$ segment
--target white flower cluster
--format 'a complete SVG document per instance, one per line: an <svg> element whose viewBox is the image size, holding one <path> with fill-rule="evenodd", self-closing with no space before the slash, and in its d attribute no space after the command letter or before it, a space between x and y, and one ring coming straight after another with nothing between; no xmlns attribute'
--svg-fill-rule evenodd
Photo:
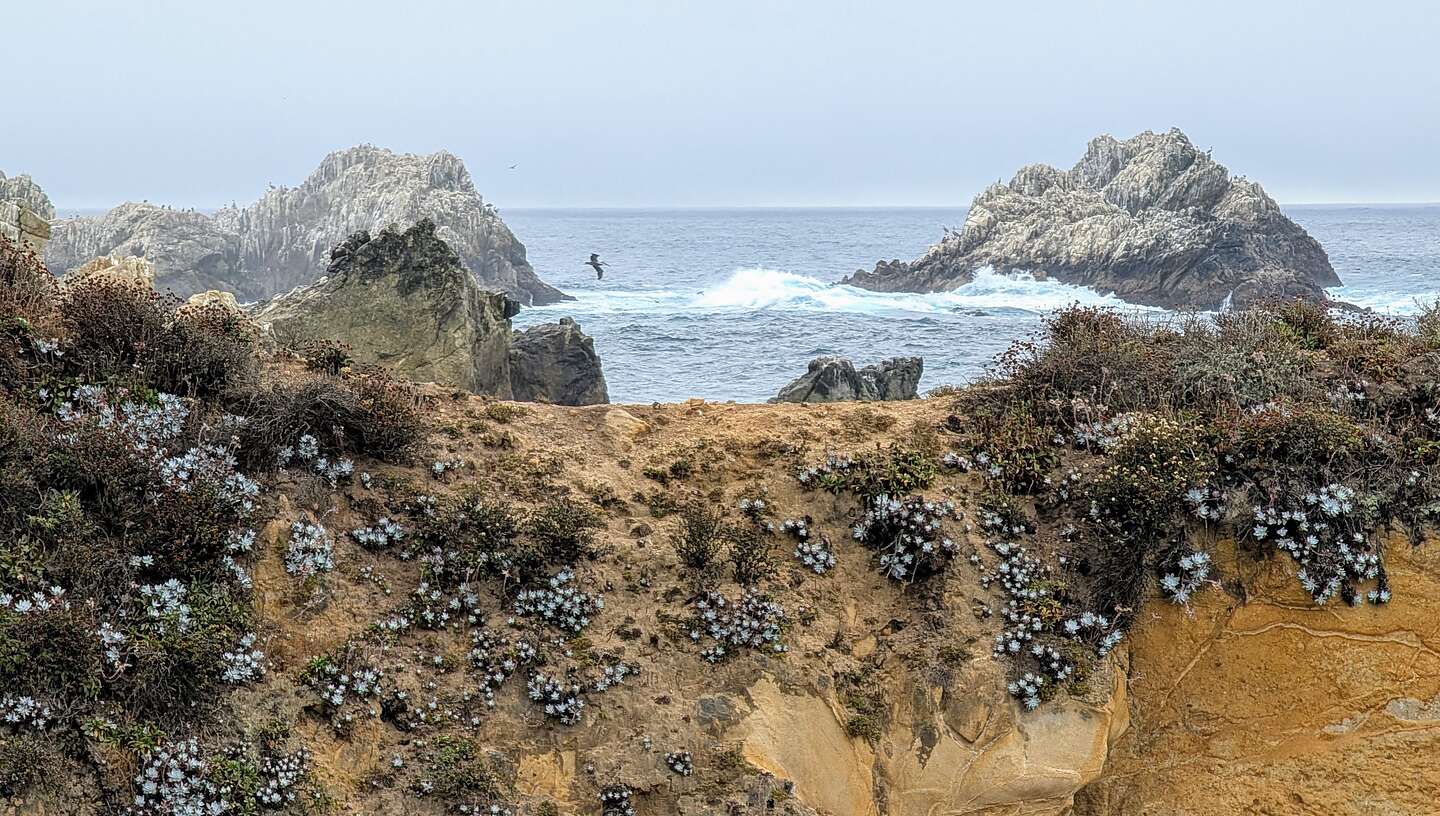
<svg viewBox="0 0 1440 816"><path fill-rule="evenodd" d="M186 602L188 588L177 579L172 578L160 584L140 586L139 593L145 603L144 616L158 634L186 632L191 626L191 609Z"/></svg>
<svg viewBox="0 0 1440 816"><path fill-rule="evenodd" d="M694 770L692 753L688 751L669 752L665 757L665 764L672 772L682 776L690 776Z"/></svg>
<svg viewBox="0 0 1440 816"><path fill-rule="evenodd" d="M324 527L304 519L292 522L290 538L285 557L285 569L290 575L305 578L330 571L334 568L333 543Z"/></svg>
<svg viewBox="0 0 1440 816"><path fill-rule="evenodd" d="M57 586L50 586L47 591L39 591L33 592L28 596L7 594L0 594L0 609L7 609L15 613L22 615L40 614L54 610L64 610L69 608L69 602L65 598L65 590Z"/></svg>
<svg viewBox="0 0 1440 816"><path fill-rule="evenodd" d="M758 520L764 515L768 508L767 502L760 498L742 498L738 503L738 508L742 514L754 520Z"/></svg>
<svg viewBox="0 0 1440 816"><path fill-rule="evenodd" d="M800 470L797 474L798 481L803 485L810 488L831 486L836 485L838 480L854 472L858 464L852 457L840 454L828 454L824 463Z"/></svg>
<svg viewBox="0 0 1440 816"><path fill-rule="evenodd" d="M134 778L136 789L133 805L127 812L133 816L221 816L230 812L235 804L231 798L235 792L216 784L210 779L209 766L196 740L191 739L161 746L152 753Z"/></svg>
<svg viewBox="0 0 1440 816"><path fill-rule="evenodd" d="M1185 495L1185 499L1195 517L1205 521L1218 522L1225 516L1227 510L1223 492L1218 488L1210 486L1191 488Z"/></svg>
<svg viewBox="0 0 1440 816"><path fill-rule="evenodd" d="M350 535L356 542L369 549L379 550L398 543L405 538L406 532L403 526L387 517L382 517L369 527L358 528L351 531Z"/></svg>
<svg viewBox="0 0 1440 816"><path fill-rule="evenodd" d="M1177 604L1187 604L1190 599L1209 577L1212 565L1209 553L1201 551L1193 551L1179 558L1176 564L1177 569L1162 576L1160 582L1161 590Z"/></svg>
<svg viewBox="0 0 1440 816"><path fill-rule="evenodd" d="M486 699L487 708L495 708L494 692L523 665L527 665L536 659L537 653L533 646L525 642L513 647L507 638L489 629L480 629L472 634L472 647L469 653L469 661L481 674L479 684Z"/></svg>
<svg viewBox="0 0 1440 816"><path fill-rule="evenodd" d="M1254 540L1271 542L1300 565L1297 578L1316 603L1323 605L1339 594L1353 604L1361 600L1355 588L1356 583L1374 581L1377 585L1365 594L1365 600L1377 604L1389 602L1391 595L1379 554L1375 551L1355 514L1356 491L1342 484L1330 484L1304 496L1298 506L1285 509L1275 507L1255 508L1251 536Z"/></svg>
<svg viewBox="0 0 1440 816"><path fill-rule="evenodd" d="M1073 435L1074 444L1079 448L1098 449L1103 452L1108 452L1114 448L1136 424L1137 414L1126 413L1108 420L1077 423Z"/></svg>
<svg viewBox="0 0 1440 816"><path fill-rule="evenodd" d="M222 655L223 670L221 678L224 682L232 684L242 684L258 679L265 674L264 653L255 647L256 637L255 633L248 633L241 638L236 647Z"/></svg>
<svg viewBox="0 0 1440 816"><path fill-rule="evenodd" d="M425 629L437 630L449 628L453 624L464 623L472 626L479 622L479 598L466 583L462 583L452 594L426 581L422 581L411 594L411 604L401 618L407 629L411 625L417 625ZM392 624L385 627L398 632Z"/></svg>
<svg viewBox="0 0 1440 816"><path fill-rule="evenodd" d="M603 789L600 794L600 800L602 807L602 816L635 816L636 812L631 802L632 792L629 787L622 785L611 785Z"/></svg>
<svg viewBox="0 0 1440 816"><path fill-rule="evenodd" d="M354 473L354 465L351 459L343 458L333 461L327 457L321 456L316 458L312 465L313 471L327 482L332 488L337 486L341 481L350 479Z"/></svg>
<svg viewBox="0 0 1440 816"><path fill-rule="evenodd" d="M1022 700L1026 709L1031 710L1037 709L1041 701L1039 696L1042 688L1046 682L1046 677L1026 671L1020 678L1010 681L1007 688L1011 695Z"/></svg>
<svg viewBox="0 0 1440 816"><path fill-rule="evenodd" d="M24 729L43 730L51 723L52 712L48 705L41 703L29 696L17 696L9 693L0 696L0 726L16 730Z"/></svg>
<svg viewBox="0 0 1440 816"><path fill-rule="evenodd" d="M442 479L448 472L459 469L463 466L463 462L457 458L450 460L438 460L433 462L430 469L433 477L437 479Z"/></svg>
<svg viewBox="0 0 1440 816"><path fill-rule="evenodd" d="M636 669L622 661L618 661L614 663L602 666L600 677L590 683L590 690L597 692L605 692L612 686L622 684L626 677L636 672Z"/></svg>
<svg viewBox="0 0 1440 816"><path fill-rule="evenodd" d="M112 668L119 667L122 661L121 648L128 638L108 621L101 623L96 633L104 649L104 659Z"/></svg>
<svg viewBox="0 0 1440 816"><path fill-rule="evenodd" d="M755 590L747 588L738 602L732 602L719 592L711 590L695 602L696 620L689 633L691 640L698 643L704 636L714 640L715 644L703 650L700 655L709 662L717 663L724 659L732 648L750 648L782 653L789 649L781 641L785 620L783 607L759 594Z"/></svg>
<svg viewBox="0 0 1440 816"><path fill-rule="evenodd" d="M583 699L583 689L580 684L553 677L537 670L531 676L527 684L529 699L541 705L546 716L567 725L574 725L580 721L585 703Z"/></svg>
<svg viewBox="0 0 1440 816"><path fill-rule="evenodd" d="M872 501L866 513L852 529L852 535L858 541L878 553L882 572L894 580L909 582L942 571L959 551L959 546L942 532L942 521L948 517L958 518L955 505L950 501L936 502L917 496L895 499L881 494Z"/></svg>
<svg viewBox="0 0 1440 816"><path fill-rule="evenodd" d="M273 756L269 755L262 757L258 767L259 787L255 795L257 803L262 807L276 809L295 802L301 785L307 776L311 756L309 752L302 749L288 754Z"/></svg>
<svg viewBox="0 0 1440 816"><path fill-rule="evenodd" d="M567 632L579 633L589 625L591 616L603 609L603 597L592 595L573 586L574 574L568 569L563 569L550 579L547 588L523 590L517 596L514 607L515 613L522 616L533 615Z"/></svg>
<svg viewBox="0 0 1440 816"><path fill-rule="evenodd" d="M1106 616L1086 611L1078 616L1066 619L1062 624L1063 631L1067 636L1077 640L1091 640L1100 635L1097 652L1101 657L1107 654L1124 638L1121 630L1112 628L1112 623Z"/></svg>
<svg viewBox="0 0 1440 816"><path fill-rule="evenodd" d="M319 444L315 437L309 434L301 435L295 447L287 446L282 448L277 455L277 463L281 468L286 467L295 461L302 463L313 462L319 455Z"/></svg>
<svg viewBox="0 0 1440 816"><path fill-rule="evenodd" d="M817 575L822 575L835 567L837 562L836 556L828 539L821 535L816 541L802 540L798 543L794 551L794 557Z"/></svg>
<svg viewBox="0 0 1440 816"><path fill-rule="evenodd" d="M954 451L948 451L941 456L940 462L942 466L962 472L969 472L973 467L973 463L969 458Z"/></svg>
<svg viewBox="0 0 1440 816"><path fill-rule="evenodd" d="M243 515L250 515L261 490L258 483L237 471L237 461L229 450L213 445L202 445L191 448L183 454L163 458L159 464L160 479L168 489L183 493L191 492L197 484L218 485L218 496Z"/></svg>
<svg viewBox="0 0 1440 816"><path fill-rule="evenodd" d="M368 665L361 665L347 671L331 660L327 660L307 680L319 695L322 703L331 716L332 727L338 732L344 732L354 721L354 714L345 708L352 699L357 701L380 696L384 672Z"/></svg>

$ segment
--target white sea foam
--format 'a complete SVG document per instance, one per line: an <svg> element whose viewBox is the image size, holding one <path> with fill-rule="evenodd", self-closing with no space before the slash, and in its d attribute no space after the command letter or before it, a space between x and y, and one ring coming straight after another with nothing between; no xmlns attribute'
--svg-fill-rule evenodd
<svg viewBox="0 0 1440 816"><path fill-rule="evenodd" d="M922 294L876 292L773 269L753 268L737 270L723 281L692 294L654 290L605 290L575 293L578 300L540 308L575 313L673 312L779 311L834 312L860 314L910 313L923 314L951 313L975 310L1014 310L1039 314L1074 304L1108 306L1130 310L1142 309L1119 299L1084 287L1047 280L1038 280L1028 274L1000 275L986 268L979 271L974 280L952 291Z"/></svg>
<svg viewBox="0 0 1440 816"><path fill-rule="evenodd" d="M1380 314L1398 316L1415 316L1427 307L1435 304L1438 296L1432 291L1421 294L1414 291L1386 291L1357 286L1341 286L1327 289L1327 293L1332 299L1371 309Z"/></svg>

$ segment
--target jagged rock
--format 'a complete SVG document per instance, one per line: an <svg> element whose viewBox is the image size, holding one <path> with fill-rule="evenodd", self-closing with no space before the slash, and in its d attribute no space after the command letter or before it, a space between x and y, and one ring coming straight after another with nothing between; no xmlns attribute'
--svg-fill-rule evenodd
<svg viewBox="0 0 1440 816"><path fill-rule="evenodd" d="M100 277L112 278L124 282L138 284L147 288L153 288L155 283L155 265L143 258L134 256L121 257L117 256L102 256L93 259L76 269L65 279L70 282L75 282Z"/></svg>
<svg viewBox="0 0 1440 816"><path fill-rule="evenodd" d="M507 295L482 289L439 233L435 223L426 218L404 232L392 226L374 236L359 231L333 249L326 276L255 307L254 319L275 342L297 348L317 340L339 340L348 344L357 363L384 365L415 381L432 381L502 398L576 405L607 401L605 381L592 342L570 319L512 334L510 321L520 306Z"/></svg>
<svg viewBox="0 0 1440 816"><path fill-rule="evenodd" d="M327 274L309 285L297 288L255 308L254 317L263 330L282 344L298 347L315 340L336 339L349 343L356 362L385 365L415 381L432 381L505 398L511 395L508 355L510 339L509 319L517 307L505 294L483 291L452 249L438 237L434 222L423 220L404 232L389 227L373 237L367 232L358 232L332 250Z"/></svg>
<svg viewBox="0 0 1440 816"><path fill-rule="evenodd" d="M191 210L178 210L147 203L125 203L111 210L102 217L63 219L55 223L53 238L45 253L47 264L58 276L69 273L97 256L134 256L144 258L154 265L156 287L185 295L211 289L223 289L237 292L242 298L253 299L262 293L262 287L246 279L240 267L238 238L205 214Z"/></svg>
<svg viewBox="0 0 1440 816"><path fill-rule="evenodd" d="M0 201L10 201L29 209L39 217L48 221L54 219L55 211L52 202L40 186L28 175L23 174L9 177L0 171Z"/></svg>
<svg viewBox="0 0 1440 816"><path fill-rule="evenodd" d="M1324 288L1341 284L1321 245L1285 215L1257 183L1235 176L1196 147L1177 129L1161 135L1147 131L1123 142L1107 135L1091 140L1086 154L1068 173L1042 164L1022 168L1008 184L994 184L975 198L962 230L948 234L915 262L879 262L872 272L858 271L843 282L878 291L943 292L967 283L984 266L1002 273L1023 271L1097 289L1136 303L1174 308L1215 309L1228 301L1238 306L1274 298L1325 299Z"/></svg>
<svg viewBox="0 0 1440 816"><path fill-rule="evenodd" d="M260 299L311 281L327 269L329 249L359 230L376 230L393 223L409 224L427 217L483 287L505 292L523 304L555 303L567 297L538 278L526 259L525 250L491 206L483 201L462 161L444 150L430 155L399 154L364 144L329 154L309 177L297 188L273 187L257 202L244 208L229 206L212 215L145 204L125 204L100 218L67 219L57 224L57 235L46 256L51 268L61 273L95 255L121 252L143 255L156 263L160 285L184 295L208 289L232 290L245 299Z"/></svg>
<svg viewBox="0 0 1440 816"><path fill-rule="evenodd" d="M539 325L514 333L509 355L513 399L525 401L541 400L564 405L587 405L608 403L608 393L600 359L594 349L593 339L582 333L578 324L571 318L562 318L558 323Z"/></svg>
<svg viewBox="0 0 1440 816"><path fill-rule="evenodd" d="M829 356L816 358L810 362L806 373L785 386L770 402L830 402L854 400L906 400L915 398L923 369L923 359L918 357L894 358L858 369L846 358Z"/></svg>
<svg viewBox="0 0 1440 816"><path fill-rule="evenodd" d="M8 178L0 171L0 235L14 242L27 244L40 254L53 234L50 222L55 216L54 208L47 195L27 174Z"/></svg>

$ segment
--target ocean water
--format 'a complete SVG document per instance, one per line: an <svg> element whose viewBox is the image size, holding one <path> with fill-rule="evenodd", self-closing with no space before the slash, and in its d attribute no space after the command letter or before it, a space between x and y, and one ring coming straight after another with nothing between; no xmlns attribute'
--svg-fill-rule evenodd
<svg viewBox="0 0 1440 816"><path fill-rule="evenodd" d="M674 402L697 396L712 400L763 401L800 373L814 356L839 353L861 364L896 356L922 356L926 364L921 390L971 381L1008 345L1033 333L1046 312L1075 303L1141 310L1088 289L1053 282L986 274L953 292L923 295L874 293L834 283L881 258L913 259L965 216L964 208L797 209L694 210L504 210L502 216L527 248L530 260L541 277L576 297L578 301L523 310L514 322L521 327L572 315L596 341L614 403ZM1440 295L1440 206L1302 206L1286 211L1324 245L1345 285L1332 290L1333 296L1389 314L1406 315ZM593 251L610 264L602 281L584 263Z"/></svg>

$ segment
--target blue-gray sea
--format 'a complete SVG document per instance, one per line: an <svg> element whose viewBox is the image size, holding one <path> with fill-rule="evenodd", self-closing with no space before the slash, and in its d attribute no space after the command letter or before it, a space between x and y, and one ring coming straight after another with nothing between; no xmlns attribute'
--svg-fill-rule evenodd
<svg viewBox="0 0 1440 816"><path fill-rule="evenodd" d="M949 227L963 224L965 209L905 208L584 210L514 209L501 212L541 277L576 297L577 301L524 310L515 322L521 327L572 315L593 338L602 360L613 403L674 402L697 396L712 400L765 401L818 355L842 354L862 364L900 355L925 358L922 390L974 380L1007 345L1034 332L1045 312L1077 302L1134 308L1085 288L988 274L953 292L929 295L876 293L833 284L845 275L881 259L917 257ZM1406 315L1440 295L1440 206L1287 206L1286 212L1323 244L1345 285L1331 291L1335 297L1389 314ZM592 251L610 264L602 281L584 263Z"/></svg>

